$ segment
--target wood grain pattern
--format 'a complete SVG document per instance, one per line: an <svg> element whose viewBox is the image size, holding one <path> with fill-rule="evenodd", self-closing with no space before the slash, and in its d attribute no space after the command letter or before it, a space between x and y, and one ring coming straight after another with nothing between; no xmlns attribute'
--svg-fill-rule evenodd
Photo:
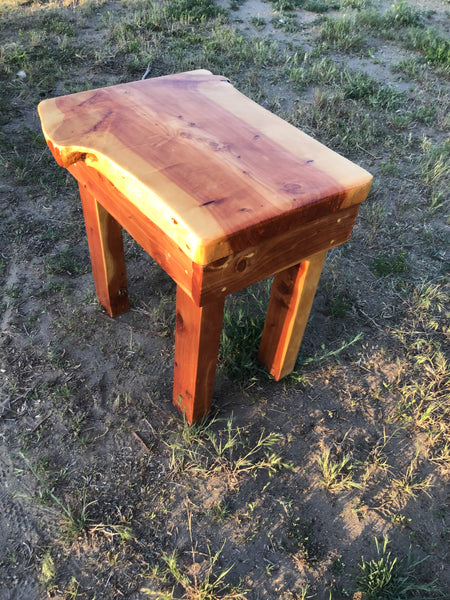
<svg viewBox="0 0 450 600"><path fill-rule="evenodd" d="M314 221L305 223L296 230L289 231L229 256L204 266L193 264L192 295L201 306L221 296L225 296L244 288L273 274L285 269L322 250L327 250L348 241L360 206L356 205L335 213L330 214Z"/></svg>
<svg viewBox="0 0 450 600"><path fill-rule="evenodd" d="M225 78L201 70L83 92L43 102L39 107L44 133L55 157L65 168L81 161L99 171L149 219L162 230L196 263L204 265L246 248L251 240L256 244L288 229L303 215L307 221L365 200L373 178L368 173L240 94Z"/></svg>
<svg viewBox="0 0 450 600"><path fill-rule="evenodd" d="M136 210L132 202L115 188L102 174L88 166L83 162L78 162L67 169L89 193L93 197L110 213L115 220L119 222L150 256L156 260L172 279L189 294L191 289L193 272L193 264L190 258L162 231L147 217Z"/></svg>
<svg viewBox="0 0 450 600"><path fill-rule="evenodd" d="M195 264L170 238L145 216L135 211L132 202L117 190L101 173L87 166L83 161L69 167L69 171L76 177L83 189L95 198L159 264L177 284L201 306L242 289L281 270L298 263L305 258L322 250L326 250L343 243L350 237L359 207L356 205L305 224L253 246L205 266Z"/></svg>
<svg viewBox="0 0 450 600"><path fill-rule="evenodd" d="M86 184L80 183L79 187L82 203L95 286L98 299L112 317L116 316L128 310L129 306L126 277L126 271L122 237L122 230L120 225L96 200L89 191Z"/></svg>
<svg viewBox="0 0 450 600"><path fill-rule="evenodd" d="M277 381L290 373L294 368L309 316L326 255L326 250L312 256L302 262L276 274L273 281L270 299L258 355L258 359L264 364Z"/></svg>
<svg viewBox="0 0 450 600"><path fill-rule="evenodd" d="M367 197L372 181L371 175L243 96L224 78L201 70L84 92L43 102L39 107L44 134L56 161L79 181L98 299L113 317L128 308L125 267L121 230L122 225L177 283L177 300L173 402L190 423L197 422L207 415L211 403L224 306L226 296L275 273L268 312L258 356L277 380L287 374L294 366L327 250L349 239L361 202Z"/></svg>
<svg viewBox="0 0 450 600"><path fill-rule="evenodd" d="M189 423L201 421L209 412L211 403L224 309L224 299L211 303L204 307L200 307L178 286L177 293L174 374L173 401L176 407L182 412Z"/></svg>

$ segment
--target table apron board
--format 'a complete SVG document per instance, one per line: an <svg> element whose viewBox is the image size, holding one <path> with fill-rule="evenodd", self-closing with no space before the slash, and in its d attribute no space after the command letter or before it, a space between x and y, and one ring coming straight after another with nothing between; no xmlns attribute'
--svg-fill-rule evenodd
<svg viewBox="0 0 450 600"><path fill-rule="evenodd" d="M67 168L79 183L81 197L85 206L88 198L93 199L105 209L109 215L133 237L137 242L195 302L199 306L204 306L281 271L299 263L311 256L339 245L347 241L350 237L359 208L359 204L342 209L296 227L274 237L206 265L200 265L193 262L166 233L140 212L132 202L112 185L110 181L95 169L80 161ZM115 240L110 240L114 247L114 260L118 261L120 269L123 269L123 246ZM126 291L122 284L121 293L126 295Z"/></svg>
<svg viewBox="0 0 450 600"><path fill-rule="evenodd" d="M194 265L194 275L192 289L192 296L201 306L219 297L228 295L297 264L322 251L326 251L347 241L350 237L360 205L353 206L325 216L271 239L261 242L258 246L254 246L204 266Z"/></svg>

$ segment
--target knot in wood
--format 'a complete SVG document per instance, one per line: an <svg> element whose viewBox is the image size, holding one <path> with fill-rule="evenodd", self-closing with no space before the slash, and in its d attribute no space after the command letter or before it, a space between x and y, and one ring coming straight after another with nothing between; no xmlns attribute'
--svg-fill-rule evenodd
<svg viewBox="0 0 450 600"><path fill-rule="evenodd" d="M176 314L176 328L180 330L183 329L184 329L184 321L182 316L180 312L177 311Z"/></svg>
<svg viewBox="0 0 450 600"><path fill-rule="evenodd" d="M247 268L247 263L246 259L242 259L238 261L235 268L237 271L242 272Z"/></svg>

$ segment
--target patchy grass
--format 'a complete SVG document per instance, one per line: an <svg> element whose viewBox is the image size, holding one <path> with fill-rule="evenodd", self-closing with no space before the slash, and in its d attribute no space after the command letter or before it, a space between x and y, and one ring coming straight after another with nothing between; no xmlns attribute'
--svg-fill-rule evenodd
<svg viewBox="0 0 450 600"><path fill-rule="evenodd" d="M416 581L415 570L425 559L413 561L409 555L407 561L400 561L397 557L393 557L390 551L386 551L389 541L386 536L382 544L376 539L376 545L378 558L366 562L363 557L360 566L361 573L358 578L358 590L367 600L394 599L398 600L417 597L425 598L433 597L437 590L434 582L423 584Z"/></svg>
<svg viewBox="0 0 450 600"><path fill-rule="evenodd" d="M421 167L421 178L425 186L430 202L431 209L435 209L449 206L448 191L450 183L450 139L445 140L442 144L433 145L430 141L424 138L422 145L424 152Z"/></svg>
<svg viewBox="0 0 450 600"><path fill-rule="evenodd" d="M355 468L352 458L349 454L345 454L339 457L332 458L330 449L326 448L318 459L318 464L320 468L322 485L328 490L332 492L339 492L345 490L349 490L355 487L360 487L352 480L352 472Z"/></svg>
<svg viewBox="0 0 450 600"><path fill-rule="evenodd" d="M360 51L364 45L364 37L359 30L356 21L345 18L338 20L331 18L327 18L321 28L318 38L319 40L327 42L330 46L332 48L343 51Z"/></svg>
<svg viewBox="0 0 450 600"><path fill-rule="evenodd" d="M255 377L267 379L267 374L257 362L256 358L264 323L265 311L269 298L271 283L271 278L261 283L253 286L240 295L233 296L228 299L224 315L219 357L219 368L229 375L237 379L248 380Z"/></svg>
<svg viewBox="0 0 450 600"><path fill-rule="evenodd" d="M264 15L252 10L252 0L225 2L178 0L111 0L28 2L9 0L0 5L0 397L1 569L0 594L22 598L145 598L320 600L445 597L448 587L448 511L444 490L450 472L448 214L449 164L448 14L438 7L397 2L383 10L368 0L288 0L264 3ZM236 87L282 117L371 171L376 178L369 198L361 208L352 237L345 245L329 252L295 372L283 381L275 384L255 361L271 284L268 280L227 299L212 417L198 426L188 427L171 407L175 287L129 236L124 236L132 311L112 321L97 304L88 262L88 251L76 184L55 163L43 141L35 109L40 99L128 81L196 68L207 68L230 78Z"/></svg>

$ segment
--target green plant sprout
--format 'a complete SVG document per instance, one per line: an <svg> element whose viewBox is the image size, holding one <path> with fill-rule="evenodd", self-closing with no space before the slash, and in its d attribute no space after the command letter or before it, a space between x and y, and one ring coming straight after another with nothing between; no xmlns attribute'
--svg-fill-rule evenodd
<svg viewBox="0 0 450 600"><path fill-rule="evenodd" d="M359 566L360 574L357 579L357 590L363 593L363 598L369 600L405 600L416 597L426 598L435 597L428 594L439 592L435 582L421 584L417 582L414 571L427 557L421 560L412 561L410 554L405 562L400 561L397 557L393 557L387 549L389 541L385 535L382 543L375 539L377 558L367 562L363 557Z"/></svg>

